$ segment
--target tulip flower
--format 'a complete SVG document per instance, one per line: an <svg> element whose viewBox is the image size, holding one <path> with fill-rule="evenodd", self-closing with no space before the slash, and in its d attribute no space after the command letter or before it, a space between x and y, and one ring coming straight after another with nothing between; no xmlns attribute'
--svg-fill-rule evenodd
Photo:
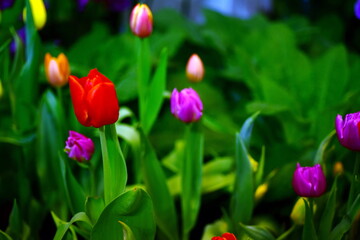
<svg viewBox="0 0 360 240"><path fill-rule="evenodd" d="M358 113L353 113L345 115L345 121L341 115L337 115L335 122L335 126L338 139L341 144L345 147L351 150L356 151L360 151L360 131L359 127L360 121L360 112L356 112Z"/></svg>
<svg viewBox="0 0 360 240"><path fill-rule="evenodd" d="M204 67L202 61L198 55L197 54L193 54L189 59L187 63L186 70L186 74L188 79L192 82L199 82L203 79L204 75Z"/></svg>
<svg viewBox="0 0 360 240"><path fill-rule="evenodd" d="M55 87L60 87L64 85L68 82L68 80L70 73L70 69L68 61L66 56L62 53L57 56L59 57L52 57L48 52L45 56L45 60L44 61L46 77L50 84Z"/></svg>
<svg viewBox="0 0 360 240"><path fill-rule="evenodd" d="M201 100L199 96L196 91L191 88L186 88L179 92L178 91L177 89L174 89L172 93L170 101L171 101L170 106L171 104L171 113L177 118L182 121L186 123L196 122L197 121L202 117L203 105Z"/></svg>
<svg viewBox="0 0 360 240"><path fill-rule="evenodd" d="M356 18L360 19L360 0L357 0L354 6L354 11Z"/></svg>
<svg viewBox="0 0 360 240"><path fill-rule="evenodd" d="M36 28L39 30L43 28L46 22L47 16L45 6L43 0L30 0L30 5L32 10L32 14ZM26 22L26 9L24 9L23 13L23 17Z"/></svg>
<svg viewBox="0 0 360 240"><path fill-rule="evenodd" d="M66 142L66 145L64 151L68 154L69 158L71 158L79 162L83 162L84 160L89 161L91 158L94 152L94 144L92 140L81 134L74 131L69 131L69 136Z"/></svg>
<svg viewBox="0 0 360 240"><path fill-rule="evenodd" d="M210 240L237 240L237 239L234 234L230 233L223 233L221 237L219 236L212 237L212 239Z"/></svg>
<svg viewBox="0 0 360 240"><path fill-rule="evenodd" d="M143 38L147 37L152 34L153 26L153 18L152 13L150 9L146 4L138 3L133 9L130 16L130 28L134 35L139 36L137 37Z"/></svg>
<svg viewBox="0 0 360 240"><path fill-rule="evenodd" d="M109 79L103 75L96 69L92 69L89 73L87 77L79 78L71 75L69 78L70 92L76 117L81 124L87 127L92 126L97 128L105 125L114 123L118 120L119 112L119 105L114 84Z"/></svg>
<svg viewBox="0 0 360 240"><path fill-rule="evenodd" d="M1 1L0 2L0 10L4 10L8 8L12 7L12 6L14 2L14 0L3 0Z"/></svg>
<svg viewBox="0 0 360 240"><path fill-rule="evenodd" d="M319 163L312 167L301 167L298 162L296 169L293 175L292 184L294 190L299 196L306 197L318 197L322 195L326 190L326 179L321 167Z"/></svg>

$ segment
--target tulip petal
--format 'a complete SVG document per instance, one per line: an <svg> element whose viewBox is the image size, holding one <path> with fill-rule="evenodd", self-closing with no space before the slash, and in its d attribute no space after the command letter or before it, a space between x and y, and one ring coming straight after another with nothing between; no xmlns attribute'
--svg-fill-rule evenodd
<svg viewBox="0 0 360 240"><path fill-rule="evenodd" d="M104 82L96 85L88 92L86 100L88 104L89 108L90 125L96 127L100 127L104 125L115 123L118 119L119 113L119 106L118 101L113 83L109 82Z"/></svg>
<svg viewBox="0 0 360 240"><path fill-rule="evenodd" d="M80 79L75 76L69 76L69 81L71 96L74 108L75 114L79 122L83 125L87 127L91 126L91 125L88 112L88 107L85 100L85 91L83 87L80 83L81 80L82 82L84 78Z"/></svg>

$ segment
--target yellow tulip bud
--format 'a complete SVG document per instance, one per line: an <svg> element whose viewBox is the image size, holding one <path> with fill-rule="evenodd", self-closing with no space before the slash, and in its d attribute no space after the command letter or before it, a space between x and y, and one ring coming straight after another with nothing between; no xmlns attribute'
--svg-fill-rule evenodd
<svg viewBox="0 0 360 240"><path fill-rule="evenodd" d="M304 199L307 201L307 198L303 198L299 198L295 204L290 215L290 217L293 221L294 223L299 225L303 225L305 221L305 214L306 212ZM314 202L313 208L314 214L316 210L316 206Z"/></svg>
<svg viewBox="0 0 360 240"><path fill-rule="evenodd" d="M342 162L337 161L337 163L336 161L333 167L333 173L335 176L340 175L342 175L344 172L344 168Z"/></svg>
<svg viewBox="0 0 360 240"><path fill-rule="evenodd" d="M256 190L255 193L255 200L258 201L265 195L268 190L268 183L264 183L260 185L259 185Z"/></svg>
<svg viewBox="0 0 360 240"><path fill-rule="evenodd" d="M45 61L44 61L46 77L50 84L55 87L60 87L64 85L68 82L68 80L70 73L70 69L68 61L66 56L62 53L57 56L59 57L52 57L48 52L45 56Z"/></svg>
<svg viewBox="0 0 360 240"><path fill-rule="evenodd" d="M186 75L188 79L192 82L199 82L203 79L205 70L204 71L204 66L202 61L198 55L197 54L193 54L189 59L187 63L186 70Z"/></svg>
<svg viewBox="0 0 360 240"><path fill-rule="evenodd" d="M32 10L33 20L34 18L34 23L37 29L39 30L43 28L46 22L47 15L45 7L43 0L30 0L30 5ZM24 9L23 14L23 18L25 22L26 20L26 9Z"/></svg>
<svg viewBox="0 0 360 240"><path fill-rule="evenodd" d="M250 161L250 162L253 172L256 172L258 168L258 162L253 159L251 155L248 155L248 157Z"/></svg>
<svg viewBox="0 0 360 240"><path fill-rule="evenodd" d="M1 79L0 81L0 98L2 98L3 94L3 89Z"/></svg>

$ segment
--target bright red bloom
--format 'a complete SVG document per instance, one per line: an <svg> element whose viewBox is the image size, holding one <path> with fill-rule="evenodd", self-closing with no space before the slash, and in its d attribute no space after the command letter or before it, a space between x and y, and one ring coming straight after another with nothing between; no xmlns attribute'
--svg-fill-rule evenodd
<svg viewBox="0 0 360 240"><path fill-rule="evenodd" d="M97 128L105 125L114 123L118 120L119 112L119 105L114 84L96 69L92 69L89 73L87 77L78 78L75 76L70 76L69 79L70 91L76 117L81 124L87 127L92 126Z"/></svg>
<svg viewBox="0 0 360 240"><path fill-rule="evenodd" d="M212 237L212 239L210 240L237 240L237 239L234 234L230 233L225 233L220 237L221 236Z"/></svg>

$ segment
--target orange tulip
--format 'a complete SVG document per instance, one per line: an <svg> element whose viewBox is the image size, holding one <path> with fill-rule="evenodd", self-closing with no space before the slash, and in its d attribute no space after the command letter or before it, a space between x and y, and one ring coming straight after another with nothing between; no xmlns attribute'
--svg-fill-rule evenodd
<svg viewBox="0 0 360 240"><path fill-rule="evenodd" d="M68 78L70 74L70 69L68 61L66 56L62 53L57 56L59 57L52 57L48 52L45 56L45 69L46 77L50 84L55 87L60 87L64 85L68 82Z"/></svg>

